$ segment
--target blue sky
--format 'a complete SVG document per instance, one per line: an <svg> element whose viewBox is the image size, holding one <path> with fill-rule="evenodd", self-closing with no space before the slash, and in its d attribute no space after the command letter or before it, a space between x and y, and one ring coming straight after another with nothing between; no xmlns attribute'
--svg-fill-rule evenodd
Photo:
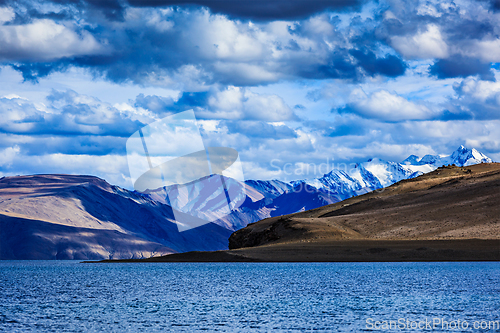
<svg viewBox="0 0 500 333"><path fill-rule="evenodd" d="M318 176L326 170L303 169L308 164L359 162L372 157L400 161L409 155L448 154L462 144L478 149L495 160L500 161L500 3L496 1L333 1L323 0L227 1L118 0L20 1L0 0L0 174L68 173L97 175L115 184L131 188L125 146L126 139L141 127L177 112L194 109L207 144L238 149L246 179L293 179ZM279 173L279 167L292 164L293 174Z"/></svg>

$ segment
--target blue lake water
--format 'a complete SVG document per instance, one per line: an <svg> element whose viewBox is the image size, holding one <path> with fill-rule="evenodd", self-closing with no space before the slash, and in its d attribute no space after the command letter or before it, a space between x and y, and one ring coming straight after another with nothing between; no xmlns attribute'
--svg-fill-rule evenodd
<svg viewBox="0 0 500 333"><path fill-rule="evenodd" d="M70 332L102 331L107 332L150 332L159 331L190 332L207 331L230 332L289 332L298 331L357 332L368 331L499 332L494 322L500 320L500 263L162 263L128 264L83 264L73 261L0 261L0 331L15 332L33 331Z"/></svg>

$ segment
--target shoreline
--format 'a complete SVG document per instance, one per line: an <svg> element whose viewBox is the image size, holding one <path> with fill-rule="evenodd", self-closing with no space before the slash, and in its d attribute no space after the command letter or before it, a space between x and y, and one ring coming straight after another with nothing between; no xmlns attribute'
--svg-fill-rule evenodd
<svg viewBox="0 0 500 333"><path fill-rule="evenodd" d="M469 261L500 261L500 240L496 239L483 240L479 239L447 240L376 240L363 240L299 242L282 243L237 249L210 252L196 251L142 259L124 259L93 261L83 261L83 263L95 263L170 262L446 262Z"/></svg>

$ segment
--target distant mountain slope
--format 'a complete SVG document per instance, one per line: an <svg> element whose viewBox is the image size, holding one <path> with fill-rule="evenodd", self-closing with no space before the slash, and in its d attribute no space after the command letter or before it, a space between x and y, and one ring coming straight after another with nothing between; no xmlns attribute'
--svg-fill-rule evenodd
<svg viewBox="0 0 500 333"><path fill-rule="evenodd" d="M496 240L496 248L490 249L500 255L500 163L490 163L464 167L442 167L430 173L414 179L404 180L387 188L381 192L374 192L346 200L342 202L308 211L285 216L271 218L254 223L232 234L229 245L231 249L259 246L267 246L270 252L272 246L282 244L298 244L316 242L323 242L371 240L385 241L406 240L444 240L473 239Z"/></svg>
<svg viewBox="0 0 500 333"><path fill-rule="evenodd" d="M182 233L178 232L173 216L172 209L145 196L111 185L100 178L89 176L53 175L34 175L36 176L5 177L0 180L0 259L78 259L135 258L194 250L210 250L227 248L227 239L232 231L211 223Z"/></svg>

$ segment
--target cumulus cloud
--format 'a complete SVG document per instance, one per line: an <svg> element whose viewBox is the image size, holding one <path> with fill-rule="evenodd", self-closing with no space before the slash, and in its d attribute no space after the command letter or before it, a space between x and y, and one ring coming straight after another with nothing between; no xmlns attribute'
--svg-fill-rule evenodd
<svg viewBox="0 0 500 333"><path fill-rule="evenodd" d="M452 119L456 118L477 119L481 120L488 119L500 119L500 82L485 81L474 78L468 78L454 84L454 89L457 94L456 98L450 99L446 106L448 107L448 116Z"/></svg>
<svg viewBox="0 0 500 333"><path fill-rule="evenodd" d="M120 20L107 20L91 11L77 10L70 11L60 18L40 14L39 8L44 6L36 2L24 2L25 8L18 4L16 15L25 18L14 24L0 27L0 36L8 46L0 55L2 60L22 72L26 80L36 80L57 71L63 71L72 66L87 68L93 73L119 83L131 81L138 84L186 88L209 86L215 83L240 86L266 84L285 79L306 78L310 79L341 78L360 81L367 77L381 75L393 77L404 74L405 63L397 55L389 54L374 43L367 47L366 28L359 29L359 18L353 26L343 27L339 18L329 14L317 14L292 21L269 21L253 22L214 13L210 9L193 6L181 7L122 7ZM328 2L318 1L324 8L337 9L344 6ZM308 5L314 13L318 13L314 5ZM305 2L297 1L293 3L303 6ZM32 13L31 17L26 17L25 12ZM98 6L96 1L91 6Z"/></svg>
<svg viewBox="0 0 500 333"><path fill-rule="evenodd" d="M419 120L432 118L435 114L427 106L409 101L403 97L384 90L378 91L368 96L360 89L355 89L350 96L350 101L345 108L341 109L340 112L343 113L353 112L367 118L372 118L389 121Z"/></svg>
<svg viewBox="0 0 500 333"><path fill-rule="evenodd" d="M482 149L488 154L498 152L500 145L500 135L497 130L498 120L476 121L451 120L447 121L433 120L408 121L402 118L411 118L410 113L424 111L418 108L418 103L405 102L402 97L387 91L378 91L369 95L357 90L351 97L351 103L358 103L360 108L357 112L334 114L330 120L312 120L299 123L275 122L260 120L200 120L206 145L233 147L238 150L245 169L245 178L278 178L290 180L307 177L321 176L321 172L315 174L313 168L306 173L292 174L278 173L286 165L294 165L330 163L328 167L334 167L338 163L358 162L373 157L399 161L411 154L423 155L427 153L447 153L464 143ZM75 133L60 131L60 123L44 121L46 113L58 116L65 112L68 105L77 105L76 109L71 108L71 121L88 126L112 120L119 127L125 127L130 120L142 117L143 121L140 125L156 120L157 113L148 109L165 110L165 97L155 96L138 96L135 102L112 106L88 96L69 91L55 91L49 97L45 106L13 95L3 99L2 116L4 123L13 124L17 123L32 126L21 130L0 133L0 156L4 162L0 169L3 174L25 174L45 172L52 173L56 172L90 174L98 175L115 184L130 187L124 147L126 139L115 130L96 132L87 128ZM499 87L493 82L470 79L455 87L458 95L486 103L497 103ZM178 103L208 105L211 93L184 93L170 103ZM241 101L237 98L219 106L228 108L240 105ZM47 128L44 133L35 130L41 126L33 126L37 121ZM386 110L397 112L404 111L404 115L387 114ZM6 100L22 106L13 108Z"/></svg>
<svg viewBox="0 0 500 333"><path fill-rule="evenodd" d="M0 50L0 61L47 61L64 58L103 53L105 49L89 32L84 30L77 32L72 29L51 20L43 19L45 20L37 20L30 24L18 25L0 25L0 43L2 47Z"/></svg>
<svg viewBox="0 0 500 333"><path fill-rule="evenodd" d="M7 22L9 22L13 19L15 18L15 13L13 9L9 7L0 7L0 25L2 25Z"/></svg>
<svg viewBox="0 0 500 333"><path fill-rule="evenodd" d="M490 36L482 40L474 40L467 43L469 44L467 48L462 49L464 54L472 58L480 59L486 62L500 62L500 38L497 36Z"/></svg>
<svg viewBox="0 0 500 333"><path fill-rule="evenodd" d="M3 133L20 134L53 135L94 135L127 137L138 129L143 124L134 118L134 114L127 114L106 103L101 102L94 98L80 95L73 91L53 91L47 98L50 105L36 104L19 97L0 98L0 104L2 116L0 120L0 129Z"/></svg>
<svg viewBox="0 0 500 333"><path fill-rule="evenodd" d="M123 169L126 141L129 136L143 126L169 114L177 112L187 105L199 105L198 109L212 107L229 112L233 108L240 109L242 117L260 120L231 120L227 121L204 119L200 118L201 131L208 145L234 147L245 153L256 154L254 143L260 146L271 156L274 149L291 150L310 150L311 144L308 136L276 120L289 117L291 110L277 95L259 95L243 89L234 88L204 93L183 93L178 99L140 95L133 102L112 105L87 95L83 95L71 90L61 91L52 91L45 99L44 103L34 102L14 94L0 98L0 155L1 159L0 172L7 174L53 172L92 174L100 176L121 185L128 179L128 169ZM112 165L112 161L121 161ZM209 113L213 111L203 109Z"/></svg>
<svg viewBox="0 0 500 333"><path fill-rule="evenodd" d="M385 40L406 59L431 59L435 60L430 72L439 78L456 77L464 77L470 75L480 75L484 78L492 79L491 73L488 73L492 62L500 61L499 55L500 40L498 36L500 25L497 13L491 7L487 1L466 1L446 3L435 1L421 1L417 2L393 1L383 14L380 24L376 29L376 35L380 38Z"/></svg>
<svg viewBox="0 0 500 333"><path fill-rule="evenodd" d="M459 84L455 85L455 90L461 95L465 95L470 97L478 101L482 102L486 102L490 101L496 103L500 106L500 82L490 82L479 80L473 78L469 78L464 80Z"/></svg>
<svg viewBox="0 0 500 333"><path fill-rule="evenodd" d="M0 167L10 167L16 156L17 155L18 155L20 151L19 146L15 145L17 146L12 147L8 147L2 150L0 150Z"/></svg>
<svg viewBox="0 0 500 333"><path fill-rule="evenodd" d="M248 90L231 86L224 90L218 92L208 98L208 105L213 112L204 112L202 111L198 113L204 117L224 119L248 119L274 121L293 120L297 119L294 113L278 95L265 95L255 94Z"/></svg>
<svg viewBox="0 0 500 333"><path fill-rule="evenodd" d="M433 59L439 68L432 71L437 77L464 76L476 69L475 74L485 75L488 63L499 61L500 47L498 15L487 2L442 3L435 1L372 3L361 1L287 1L257 1L249 5L241 1L180 1L160 0L130 3L117 1L79 1L64 3L55 0L49 5L44 2L34 0L17 3L3 9L0 19L10 23L0 26L0 38L6 46L0 53L0 60L22 72L26 80L34 81L57 71L63 71L72 66L87 68L97 76L103 76L114 82L133 82L143 85L172 87L187 90L205 89L215 84L242 86L263 84L296 79L343 79L349 81L360 81L380 75L390 77L404 75L407 65L403 59ZM456 68L463 63L470 69L467 73ZM343 14L345 10L359 14L348 16Z"/></svg>
<svg viewBox="0 0 500 333"><path fill-rule="evenodd" d="M98 174L118 184L124 184L128 171L124 154L126 138L140 127L177 112L194 109L202 128L201 132L208 145L236 147L247 172L255 178L264 178L274 170L270 162L277 159L276 165L322 163L328 158L341 162L358 162L374 156L399 161L411 154L447 153L464 143L500 157L499 117L500 103L497 66L499 51L500 20L494 2L468 0L444 3L439 1L258 1L254 2L197 0L106 1L89 0L77 1L0 0L0 64L19 71L26 81L41 81L38 85L26 84L1 92L10 96L0 99L0 159L0 173L66 172ZM82 84L71 72L88 73L98 80L107 80L114 105L105 102L107 90L98 92L101 100L90 96L98 88L89 80ZM14 95L38 96L44 87L58 88L45 98L36 102ZM75 92L85 83L86 96Z"/></svg>
<svg viewBox="0 0 500 333"><path fill-rule="evenodd" d="M400 135L408 138L416 136L421 137L421 142L427 145L432 145L437 152L452 151L465 142L467 146L475 147L479 149L484 149L485 154L494 153L498 153L498 144L500 144L500 134L497 129L500 124L500 120L477 121L461 120L455 121L428 121L405 123L401 123L397 131Z"/></svg>
<svg viewBox="0 0 500 333"><path fill-rule="evenodd" d="M424 31L420 31L411 36L395 36L391 38L391 45L404 56L409 59L424 58L446 58L449 53L448 46L444 39L438 26L433 24L429 24Z"/></svg>
<svg viewBox="0 0 500 333"><path fill-rule="evenodd" d="M162 116L191 109L195 110L196 116L202 119L252 120L278 121L297 120L298 118L294 112L285 102L282 98L276 95L266 94L257 94L252 92L248 89L233 86L229 86L224 89L212 89L206 92L185 92L176 100L159 96L145 96L141 94L137 96L135 101L133 102L135 106L153 111Z"/></svg>

